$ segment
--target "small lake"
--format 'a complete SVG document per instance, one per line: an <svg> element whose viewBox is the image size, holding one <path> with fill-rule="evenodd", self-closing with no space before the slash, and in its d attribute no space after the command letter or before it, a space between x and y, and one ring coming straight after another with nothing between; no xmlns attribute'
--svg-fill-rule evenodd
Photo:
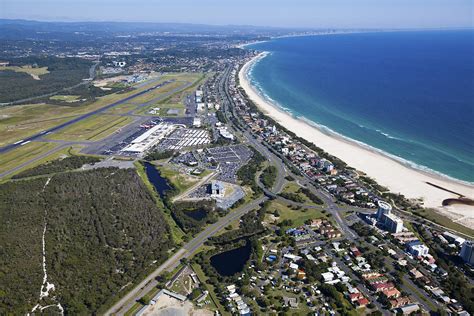
<svg viewBox="0 0 474 316"><path fill-rule="evenodd" d="M207 211L204 209L196 209L198 210L187 211L183 211L184 214L189 217L195 220L199 221L203 219L207 216Z"/></svg>
<svg viewBox="0 0 474 316"><path fill-rule="evenodd" d="M172 189L165 178L162 177L159 171L155 167L155 166L145 161L144 165L146 174L149 180L154 187L156 191L157 191L162 199L167 191Z"/></svg>
<svg viewBox="0 0 474 316"><path fill-rule="evenodd" d="M231 276L237 273L242 271L245 264L250 258L251 250L251 244L249 240L244 246L227 251L220 253L215 255L210 258L211 265L215 268L220 275L225 276Z"/></svg>

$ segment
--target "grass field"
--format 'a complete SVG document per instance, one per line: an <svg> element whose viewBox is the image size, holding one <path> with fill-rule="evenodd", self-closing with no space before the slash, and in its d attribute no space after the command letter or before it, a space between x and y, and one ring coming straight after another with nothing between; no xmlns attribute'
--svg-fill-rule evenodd
<svg viewBox="0 0 474 316"><path fill-rule="evenodd" d="M42 159L40 159L26 166L2 179L0 180L7 180L11 178L13 176L23 171L27 170L54 160L68 156L75 155L79 155L79 150L83 147L78 145L77 146L65 147L56 151ZM15 166L16 166L26 161L21 161L20 163L16 163Z"/></svg>
<svg viewBox="0 0 474 316"><path fill-rule="evenodd" d="M113 114L124 114L128 112L133 111L138 107L138 105L133 103L124 103L112 108L111 108L104 112L104 113Z"/></svg>
<svg viewBox="0 0 474 316"><path fill-rule="evenodd" d="M443 226L454 230L458 232L466 235L472 238L474 237L474 229L465 226L455 222L443 215L439 213L435 210L429 209L423 209L412 212L428 220L436 223Z"/></svg>
<svg viewBox="0 0 474 316"><path fill-rule="evenodd" d="M80 96L76 95L55 95L50 97L51 100L63 101L65 102L72 103L78 101Z"/></svg>
<svg viewBox="0 0 474 316"><path fill-rule="evenodd" d="M39 142L32 142L14 149L6 153L0 154L0 172L4 172L16 167L28 161L36 156L40 155L58 146L58 144Z"/></svg>
<svg viewBox="0 0 474 316"><path fill-rule="evenodd" d="M85 140L94 141L102 139L111 134L120 128L132 122L134 120L129 117L106 115L95 115L85 119L58 131L47 136L48 139L61 140L77 140L75 141Z"/></svg>
<svg viewBox="0 0 474 316"><path fill-rule="evenodd" d="M167 84L163 86L158 89L155 89L145 94L133 99L134 104L135 103L139 103L139 104L148 102L152 101L157 98L159 98L164 94L169 92L182 86L186 84L186 81L181 80L177 80L175 81Z"/></svg>
<svg viewBox="0 0 474 316"><path fill-rule="evenodd" d="M183 74L179 79L182 81L194 82L191 86L185 89L176 92L164 99L145 107L138 109L137 114L143 114L149 112L150 109L157 107L161 109L165 109L174 108L183 109L183 115L184 113L184 98L188 95L194 92L197 86L207 78L207 76L200 74ZM160 110L160 115L166 112Z"/></svg>
<svg viewBox="0 0 474 316"><path fill-rule="evenodd" d="M299 190L302 188L295 182L290 182L286 184L282 191L283 192L290 193L294 193L296 194L303 199L305 204L312 205L317 205L317 204L313 202L303 193L298 193L298 189Z"/></svg>
<svg viewBox="0 0 474 316"><path fill-rule="evenodd" d="M30 75L36 80L41 80L40 76L46 74L50 73L49 72L47 67L34 67L27 65L29 66L0 66L0 71L10 70L10 71L26 73Z"/></svg>
<svg viewBox="0 0 474 316"><path fill-rule="evenodd" d="M163 165L158 165L157 167L159 170L161 175L166 178L178 189L179 193L185 192L187 190L197 183L202 178L186 175L188 174L183 174L173 168L169 166Z"/></svg>
<svg viewBox="0 0 474 316"><path fill-rule="evenodd" d="M284 220L292 220L294 226L299 226L303 224L306 220L310 219L321 218L325 217L325 215L322 211L322 209L316 208L304 208L300 210L293 209L284 203L279 201L273 200L268 209L270 213L276 210L280 216L276 218L278 223ZM270 220L270 214L266 214L266 220Z"/></svg>

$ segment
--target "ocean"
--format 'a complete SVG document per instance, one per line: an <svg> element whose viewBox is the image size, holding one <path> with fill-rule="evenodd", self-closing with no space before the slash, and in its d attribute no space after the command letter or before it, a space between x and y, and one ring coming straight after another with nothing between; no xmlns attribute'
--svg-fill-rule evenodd
<svg viewBox="0 0 474 316"><path fill-rule="evenodd" d="M302 118L328 130L369 146L416 168L443 175L474 184L474 30L449 31L382 32L293 37L274 39L267 42L250 45L245 48L270 52L267 56L261 59L249 70L248 77L253 86L267 99L293 115Z"/></svg>

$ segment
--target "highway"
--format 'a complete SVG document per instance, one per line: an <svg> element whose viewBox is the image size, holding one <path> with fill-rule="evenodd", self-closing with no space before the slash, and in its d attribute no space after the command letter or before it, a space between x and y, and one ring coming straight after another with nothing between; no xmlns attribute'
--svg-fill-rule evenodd
<svg viewBox="0 0 474 316"><path fill-rule="evenodd" d="M211 237L228 225L250 211L255 209L268 198L265 197L261 197L231 212L217 222L209 226L181 248L174 253L174 255L167 260L124 296L115 304L104 313L106 315L124 315L134 305L137 300L157 286L156 277L164 271L171 271L179 265L181 259L190 257Z"/></svg>
<svg viewBox="0 0 474 316"><path fill-rule="evenodd" d="M262 142L258 140L250 133L246 130L241 132L236 129L234 125L230 123L232 120L230 116L232 115L237 119L239 118L235 111L235 104L229 92L229 79L231 72L231 67L228 67L221 76L219 87L219 93L223 100L223 109L228 122L228 128L232 129L234 133L239 134L259 152L267 158L277 169L277 177L274 185L271 191L267 189L257 180L257 182L264 191L267 196L282 200L286 203L309 208L315 207L298 203L284 199L277 194L283 189L285 182L285 176L288 175L298 179L298 183L308 188L313 193L323 200L325 205L336 221L339 227L349 240L354 240L357 236L348 226L346 222L341 217L340 213L350 210L359 210L357 207L339 206L330 195L320 190L316 189L308 178L295 175L291 171L287 170L283 161L269 150ZM367 211L365 208L360 211Z"/></svg>

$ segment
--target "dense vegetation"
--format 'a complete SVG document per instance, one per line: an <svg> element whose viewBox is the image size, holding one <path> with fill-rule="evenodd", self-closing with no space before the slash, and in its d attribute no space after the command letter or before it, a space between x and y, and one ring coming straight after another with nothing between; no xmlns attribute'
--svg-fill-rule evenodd
<svg viewBox="0 0 474 316"><path fill-rule="evenodd" d="M36 178L22 181L6 182L0 186L0 217L2 221L0 236L0 313L25 314L37 303L43 275L41 267L41 239L45 217L47 224L46 236L46 263L49 282L55 285L57 289L53 292L68 314L89 314L100 313L126 285L141 279L152 267L153 260L161 261L166 258L167 252L173 244L166 221L139 177L134 171L111 168L79 172L61 173L52 177L48 184L46 178Z"/></svg>
<svg viewBox="0 0 474 316"><path fill-rule="evenodd" d="M175 153L175 152L170 150L168 151L155 151L149 152L145 158L145 160L149 161L165 159L173 157L173 156Z"/></svg>
<svg viewBox="0 0 474 316"><path fill-rule="evenodd" d="M313 193L307 188L302 188L298 191L300 192L307 196L312 202L319 205L323 205L324 203L322 199L317 196L317 195Z"/></svg>
<svg viewBox="0 0 474 316"><path fill-rule="evenodd" d="M261 192L261 191L257 184L255 180L255 176L259 170L263 169L263 164L266 160L265 157L258 152L252 147L250 147L253 152L252 160L247 164L243 166L238 170L237 175L238 179L241 181L242 185L249 185L255 193Z"/></svg>
<svg viewBox="0 0 474 316"><path fill-rule="evenodd" d="M77 169L81 167L86 164L93 164L100 161L100 159L95 157L89 156L72 156L52 161L24 171L12 177L15 179L43 175L65 171Z"/></svg>
<svg viewBox="0 0 474 316"><path fill-rule="evenodd" d="M233 242L231 241L239 240L264 232L265 229L262 223L269 204L267 201L262 208L257 212L253 212L246 214L242 216L241 221L239 225L239 229L235 231L229 231L217 236L211 237L210 242L214 244L225 244Z"/></svg>
<svg viewBox="0 0 474 316"><path fill-rule="evenodd" d="M10 66L25 66L29 65L39 67L47 67L49 73L40 76L40 80L33 79L29 74L16 72L9 70L4 70L0 71L0 103L10 102L51 93L81 83L82 79L89 78L89 69L93 63L89 61L77 58L37 57L30 57L26 58L9 59Z"/></svg>
<svg viewBox="0 0 474 316"><path fill-rule="evenodd" d="M275 166L268 166L262 173L260 177L260 180L265 187L269 189L271 189L273 186L276 180L277 176L277 170Z"/></svg>
<svg viewBox="0 0 474 316"><path fill-rule="evenodd" d="M213 223L217 221L220 216L224 216L226 213L226 211L215 206L215 201L201 201L197 202L180 202L175 204L171 206L171 213L173 218L182 230L187 233L195 234L201 231L203 227L207 224ZM192 215L193 212L198 212L196 213L202 214L199 219L193 218Z"/></svg>
<svg viewBox="0 0 474 316"><path fill-rule="evenodd" d="M299 203L304 203L305 201L305 200L300 194L291 192L282 192L278 194L280 195L280 196L288 200L293 201Z"/></svg>

